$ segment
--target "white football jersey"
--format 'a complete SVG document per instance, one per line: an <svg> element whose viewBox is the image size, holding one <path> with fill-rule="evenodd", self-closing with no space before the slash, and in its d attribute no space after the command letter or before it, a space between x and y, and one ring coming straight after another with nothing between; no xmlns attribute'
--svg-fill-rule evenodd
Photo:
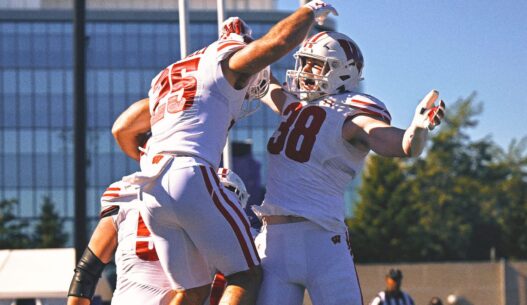
<svg viewBox="0 0 527 305"><path fill-rule="evenodd" d="M136 199L127 206L121 206L118 213L114 218L115 223L118 228L118 246L115 255L118 283L120 278L154 287L161 288L171 289L171 285L169 281L166 277L159 261L151 235L145 224L138 210L134 205L142 204Z"/></svg>
<svg viewBox="0 0 527 305"><path fill-rule="evenodd" d="M344 227L344 194L346 186L358 175L363 166L367 151L358 150L342 138L342 127L346 119L360 115L371 115L390 123L391 117L383 103L373 97L362 94L349 92L324 98L310 102L287 101L282 112L282 122L269 140L267 148L269 165L266 194L262 206L253 208L258 216L273 215L292 215L304 217L331 231L341 232Z"/></svg>
<svg viewBox="0 0 527 305"><path fill-rule="evenodd" d="M138 198L139 187L119 180L108 187L101 198L101 218L111 213L118 234L118 244L115 255L117 279L117 284L111 304L123 304L132 302L143 296L146 297L141 304L161 304L172 290L170 282L164 273L160 263L149 231L145 225L137 207L141 203Z"/></svg>
<svg viewBox="0 0 527 305"><path fill-rule="evenodd" d="M158 74L152 81L149 93L152 137L149 143L150 148L154 153L163 152L176 152L201 157L217 168L220 161L220 157L226 141L228 130L240 115L243 101L249 86L240 90L234 89L224 77L221 66L221 61L227 58L236 51L242 48L247 44L237 40L218 40L202 50L197 51L183 59L169 66Z"/></svg>

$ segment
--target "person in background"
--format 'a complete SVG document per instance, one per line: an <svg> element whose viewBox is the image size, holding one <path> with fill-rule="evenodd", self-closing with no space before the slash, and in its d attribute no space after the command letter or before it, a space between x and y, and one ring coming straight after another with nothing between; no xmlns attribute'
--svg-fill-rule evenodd
<svg viewBox="0 0 527 305"><path fill-rule="evenodd" d="M385 275L386 289L383 291L379 292L377 296L370 302L370 305L389 305L393 304L404 305L415 305L414 301L408 293L401 290L401 286L403 277L401 270L397 269L390 269L386 276Z"/></svg>

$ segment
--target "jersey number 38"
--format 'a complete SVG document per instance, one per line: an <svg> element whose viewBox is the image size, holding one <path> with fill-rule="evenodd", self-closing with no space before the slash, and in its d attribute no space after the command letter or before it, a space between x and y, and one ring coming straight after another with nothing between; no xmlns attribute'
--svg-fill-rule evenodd
<svg viewBox="0 0 527 305"><path fill-rule="evenodd" d="M269 140L267 147L268 152L272 154L278 154L285 149L285 155L292 160L303 163L309 161L317 136L326 117L326 113L323 108L315 106L304 107L298 102L289 105L284 111L284 117L287 117L280 125L277 130Z"/></svg>

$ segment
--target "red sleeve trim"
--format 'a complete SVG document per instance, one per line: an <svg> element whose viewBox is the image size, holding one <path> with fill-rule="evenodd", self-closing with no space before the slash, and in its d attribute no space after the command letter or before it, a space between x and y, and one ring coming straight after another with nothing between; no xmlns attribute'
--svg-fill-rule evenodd
<svg viewBox="0 0 527 305"><path fill-rule="evenodd" d="M111 206L106 209L102 211L101 210L100 216L101 220L103 218L117 214L117 213L119 210L119 206Z"/></svg>
<svg viewBox="0 0 527 305"><path fill-rule="evenodd" d="M231 42L227 42L222 44L218 47L218 51L222 51L221 50L226 48L230 46L245 46L245 44L240 42L233 41Z"/></svg>
<svg viewBox="0 0 527 305"><path fill-rule="evenodd" d="M121 195L118 193L110 193L107 192L103 193L102 197L111 197L116 198L114 197L118 197Z"/></svg>

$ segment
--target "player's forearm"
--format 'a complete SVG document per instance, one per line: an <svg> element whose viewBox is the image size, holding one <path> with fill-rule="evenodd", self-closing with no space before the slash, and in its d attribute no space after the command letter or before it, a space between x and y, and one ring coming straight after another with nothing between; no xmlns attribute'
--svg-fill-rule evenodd
<svg viewBox="0 0 527 305"><path fill-rule="evenodd" d="M74 275L73 275L68 292L68 304L89 304L94 294L99 279L106 264L103 263L93 252L89 247L87 247L76 266ZM88 302L81 300L86 298Z"/></svg>
<svg viewBox="0 0 527 305"><path fill-rule="evenodd" d="M298 10L275 25L271 29L262 39L263 42L271 43L267 51L274 55L276 60L285 55L290 51L301 43L305 38L314 22L314 14L311 9L304 7L298 8ZM263 66L273 63L270 62Z"/></svg>
<svg viewBox="0 0 527 305"><path fill-rule="evenodd" d="M104 217L99 222L93 233L88 246L82 256L75 269L75 273L72 279L68 293L67 305L90 305L98 280L104 268L110 261L117 246L117 232L111 217Z"/></svg>
<svg viewBox="0 0 527 305"><path fill-rule="evenodd" d="M140 136L150 130L150 117L148 99L143 99L133 104L122 113L115 121L112 128L112 133L117 143L124 153L135 160L139 160L140 152L138 149L139 144L138 140Z"/></svg>
<svg viewBox="0 0 527 305"><path fill-rule="evenodd" d="M314 15L313 10L303 7L273 26L269 32L261 38L251 43L246 47L235 54L229 62L229 68L237 73L250 74L257 73L265 67L275 62L292 50L302 42L308 33L314 21Z"/></svg>
<svg viewBox="0 0 527 305"><path fill-rule="evenodd" d="M114 133L114 138L121 149L127 156L137 161L139 161L140 157L140 152L138 148L140 144L137 140L137 137L136 137L132 134L127 135L127 133L119 132L121 133Z"/></svg>
<svg viewBox="0 0 527 305"><path fill-rule="evenodd" d="M404 152L407 157L416 157L420 155L424 149L426 142L428 138L428 129L424 128L420 128L412 124L412 125L407 128L404 134L402 141L402 147Z"/></svg>
<svg viewBox="0 0 527 305"><path fill-rule="evenodd" d="M100 220L92 235L90 240L88 246L97 257L105 264L109 263L112 258L117 247L117 231L113 221L112 217L108 216L100 219Z"/></svg>
<svg viewBox="0 0 527 305"><path fill-rule="evenodd" d="M67 303L67 305L90 305L91 303L91 299L85 298L84 297L68 296Z"/></svg>
<svg viewBox="0 0 527 305"><path fill-rule="evenodd" d="M269 89L267 92L260 100L276 113L281 113L282 109L287 97L280 84L278 80L271 74L270 78L270 82Z"/></svg>

